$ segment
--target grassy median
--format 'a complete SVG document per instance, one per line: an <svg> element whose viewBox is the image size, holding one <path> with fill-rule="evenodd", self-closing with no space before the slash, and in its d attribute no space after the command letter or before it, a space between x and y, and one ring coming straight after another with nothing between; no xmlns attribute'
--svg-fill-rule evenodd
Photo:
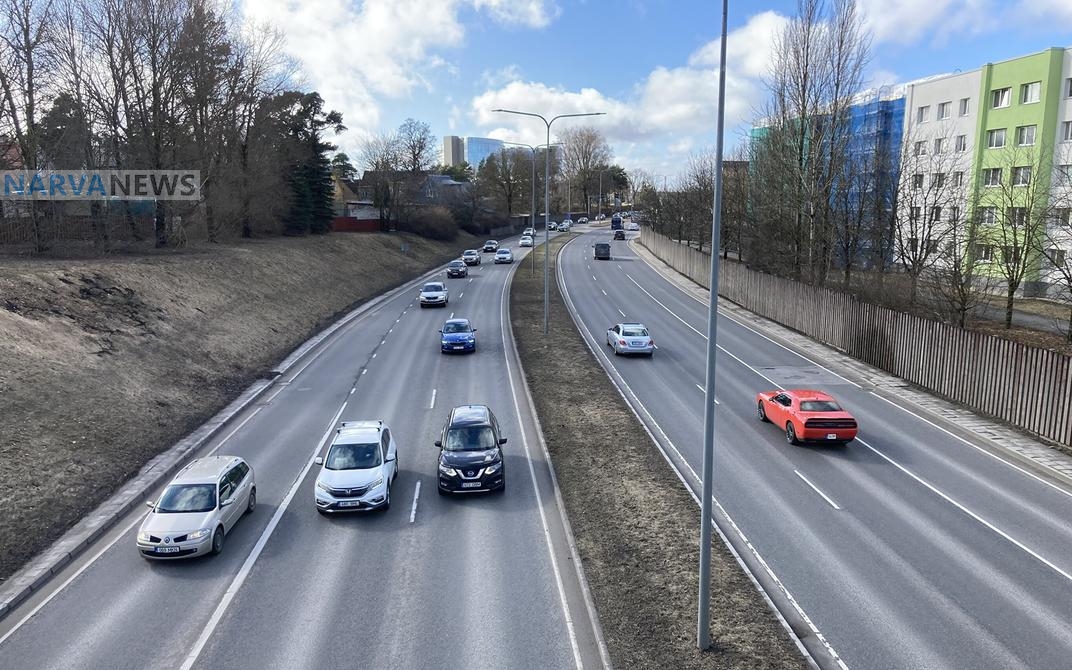
<svg viewBox="0 0 1072 670"><path fill-rule="evenodd" d="M612 660L617 668L692 668L791 669L809 667L792 641L716 534L712 550L711 650L702 653L695 647L699 544L699 509L660 454L579 335L553 280L556 255L569 236L551 241L552 278L549 335L543 335L542 272L528 273L526 264L515 274L511 291L511 319L526 377L534 400ZM537 266L543 263L543 246L535 248Z"/></svg>

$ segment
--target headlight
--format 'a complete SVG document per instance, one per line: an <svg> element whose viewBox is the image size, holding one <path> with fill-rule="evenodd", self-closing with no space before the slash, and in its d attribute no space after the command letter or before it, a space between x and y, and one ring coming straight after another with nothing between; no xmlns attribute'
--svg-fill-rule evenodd
<svg viewBox="0 0 1072 670"><path fill-rule="evenodd" d="M445 463L440 462L438 467L440 472L448 476L452 477L457 475L457 471L453 468L444 464Z"/></svg>
<svg viewBox="0 0 1072 670"><path fill-rule="evenodd" d="M450 344L450 342L449 341L444 339L445 340L441 340L441 344L442 346L446 346Z"/></svg>
<svg viewBox="0 0 1072 670"><path fill-rule="evenodd" d="M384 480L382 476L370 484L369 488L371 489L375 488L379 486L383 483Z"/></svg>
<svg viewBox="0 0 1072 670"><path fill-rule="evenodd" d="M331 492L331 487L322 481L317 479L316 486L322 490L329 493Z"/></svg>
<svg viewBox="0 0 1072 670"><path fill-rule="evenodd" d="M147 531L140 531L137 536L137 540L141 542L150 542L150 533Z"/></svg>
<svg viewBox="0 0 1072 670"><path fill-rule="evenodd" d="M210 534L210 529L204 528L192 532L187 535L187 540L196 540L204 538Z"/></svg>
<svg viewBox="0 0 1072 670"><path fill-rule="evenodd" d="M485 475L491 475L497 473L502 467L502 462L500 461L489 466L485 468Z"/></svg>
<svg viewBox="0 0 1072 670"><path fill-rule="evenodd" d="M467 342L470 343L470 344L475 342L475 337L471 336L469 338L468 336Z"/></svg>

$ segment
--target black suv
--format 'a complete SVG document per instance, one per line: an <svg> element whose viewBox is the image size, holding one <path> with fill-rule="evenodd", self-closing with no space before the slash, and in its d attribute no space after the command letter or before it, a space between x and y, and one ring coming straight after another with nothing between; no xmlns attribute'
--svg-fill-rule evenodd
<svg viewBox="0 0 1072 670"><path fill-rule="evenodd" d="M454 260L449 263L447 267L447 274L448 278L463 278L467 276L468 272L468 267L465 262L458 260Z"/></svg>
<svg viewBox="0 0 1072 670"><path fill-rule="evenodd" d="M503 454L501 447L508 440L501 436L498 422L491 410L484 405L466 405L453 408L439 439L434 442L440 450L438 465L438 491L441 496L457 492L504 491L505 487Z"/></svg>

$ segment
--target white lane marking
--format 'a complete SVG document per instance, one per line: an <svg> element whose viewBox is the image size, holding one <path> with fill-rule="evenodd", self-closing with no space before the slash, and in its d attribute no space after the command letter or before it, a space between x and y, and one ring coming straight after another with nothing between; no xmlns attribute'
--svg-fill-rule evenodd
<svg viewBox="0 0 1072 670"><path fill-rule="evenodd" d="M455 314L453 311L448 318L454 319Z"/></svg>
<svg viewBox="0 0 1072 670"><path fill-rule="evenodd" d="M352 395L355 393L356 389L356 387L352 388L351 389L348 395Z"/></svg>
<svg viewBox="0 0 1072 670"><path fill-rule="evenodd" d="M622 310L618 309L619 313L621 314L623 318L626 318L626 315Z"/></svg>
<svg viewBox="0 0 1072 670"><path fill-rule="evenodd" d="M601 293L602 292L604 296L608 296L607 292L605 290L601 289Z"/></svg>
<svg viewBox="0 0 1072 670"><path fill-rule="evenodd" d="M617 266L619 269L624 271L624 270L620 264L617 264Z"/></svg>
<svg viewBox="0 0 1072 670"><path fill-rule="evenodd" d="M396 323L395 321L396 324L400 322L400 318L396 319Z"/></svg>
<svg viewBox="0 0 1072 670"><path fill-rule="evenodd" d="M1072 492L1065 489L1054 483L1043 478L1036 474L1031 472L1012 462L1005 459L938 425L924 417L872 391L871 395L909 414L965 444L1039 482L1046 485L1067 496L1072 497Z"/></svg>
<svg viewBox="0 0 1072 670"><path fill-rule="evenodd" d="M373 353L371 358L374 359L377 357L377 353Z"/></svg>
<svg viewBox="0 0 1072 670"><path fill-rule="evenodd" d="M594 275L592 277L594 281L598 281Z"/></svg>
<svg viewBox="0 0 1072 670"><path fill-rule="evenodd" d="M471 278L469 278L468 281L470 283L474 280Z"/></svg>
<svg viewBox="0 0 1072 670"><path fill-rule="evenodd" d="M381 345L385 344L386 340L386 337L382 339L380 345Z"/></svg>
<svg viewBox="0 0 1072 670"><path fill-rule="evenodd" d="M367 373L367 368L366 368L362 370L361 374L364 375Z"/></svg>
<svg viewBox="0 0 1072 670"><path fill-rule="evenodd" d="M317 442L316 448L310 456L306 464L293 483L252 550L236 575L204 628L180 667L181 670L190 670L194 664L221 620L233 599L243 584L263 549L295 495L302 482L314 464L314 459L330 436L347 405L346 400L334 416L321 440Z"/></svg>
<svg viewBox="0 0 1072 670"><path fill-rule="evenodd" d="M416 483L414 495L409 520L410 523L414 523L416 515L420 491L421 485L420 479Z"/></svg>
<svg viewBox="0 0 1072 670"><path fill-rule="evenodd" d="M703 386L702 385L697 383L695 385L700 391L704 393L706 392ZM721 405L720 401L716 398L714 401L716 405Z"/></svg>
<svg viewBox="0 0 1072 670"><path fill-rule="evenodd" d="M1072 582L1072 575L1062 569L1001 529L928 482L864 441L857 437L856 441L864 446L940 497L977 521L1012 544L1068 580Z"/></svg>
<svg viewBox="0 0 1072 670"><path fill-rule="evenodd" d="M0 639L0 646L35 615L92 565L106 552L143 520L148 511L139 515L108 543L95 554L58 587L21 619L5 634Z"/></svg>
<svg viewBox="0 0 1072 670"><path fill-rule="evenodd" d="M679 316L645 289L628 274L626 274L627 278L635 284L642 291L657 304L683 324L705 340L708 340L707 336L698 330ZM755 373L771 384L775 388L781 390L781 385L772 380L761 372L724 348L722 345L716 344L717 348Z"/></svg>
<svg viewBox="0 0 1072 670"><path fill-rule="evenodd" d="M572 617L569 609L562 578L555 556L544 504L536 474L526 432L520 425L522 415L509 356L506 352L506 328L509 318L506 301L508 283L504 283L501 296L500 311L500 328L503 345L503 353L515 411L519 424L522 442L530 475L537 501L537 506L560 601L577 670L584 670Z"/></svg>
<svg viewBox="0 0 1072 670"><path fill-rule="evenodd" d="M794 473L825 500L828 504L836 510L840 511L840 507L822 491L809 480L801 473L797 470L794 470Z"/></svg>
<svg viewBox="0 0 1072 670"><path fill-rule="evenodd" d="M434 389L432 391L430 404L429 409L434 409L435 405L437 391L438 390Z"/></svg>
<svg viewBox="0 0 1072 670"><path fill-rule="evenodd" d="M459 297L460 300L464 295L464 292L460 292Z"/></svg>
<svg viewBox="0 0 1072 670"><path fill-rule="evenodd" d="M393 333L393 328L390 328L388 332L388 334Z"/></svg>

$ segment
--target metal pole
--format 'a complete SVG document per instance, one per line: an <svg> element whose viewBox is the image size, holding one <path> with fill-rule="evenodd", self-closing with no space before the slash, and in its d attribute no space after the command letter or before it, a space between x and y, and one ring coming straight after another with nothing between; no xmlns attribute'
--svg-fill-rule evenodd
<svg viewBox="0 0 1072 670"><path fill-rule="evenodd" d="M599 176L599 199L597 204L598 208L598 215L601 215L602 214L601 210L602 198L602 188L603 170L601 170ZM597 215L597 221L598 217Z"/></svg>
<svg viewBox="0 0 1072 670"><path fill-rule="evenodd" d="M545 171L544 179L545 203L545 235L544 258L544 316L543 333L548 335L549 329L549 230L548 226L549 220L549 165L550 143L550 127L554 120L548 121L543 119L546 125Z"/></svg>
<svg viewBox="0 0 1072 670"><path fill-rule="evenodd" d="M711 242L711 256L706 376L705 382L704 433L703 439L701 529L700 552L697 645L702 651L710 648L710 572L711 552L713 480L713 455L715 432L715 386L717 335L717 300L718 292L722 186L722 158L724 142L724 118L728 0L722 0L722 13L718 101L715 158L714 191Z"/></svg>

